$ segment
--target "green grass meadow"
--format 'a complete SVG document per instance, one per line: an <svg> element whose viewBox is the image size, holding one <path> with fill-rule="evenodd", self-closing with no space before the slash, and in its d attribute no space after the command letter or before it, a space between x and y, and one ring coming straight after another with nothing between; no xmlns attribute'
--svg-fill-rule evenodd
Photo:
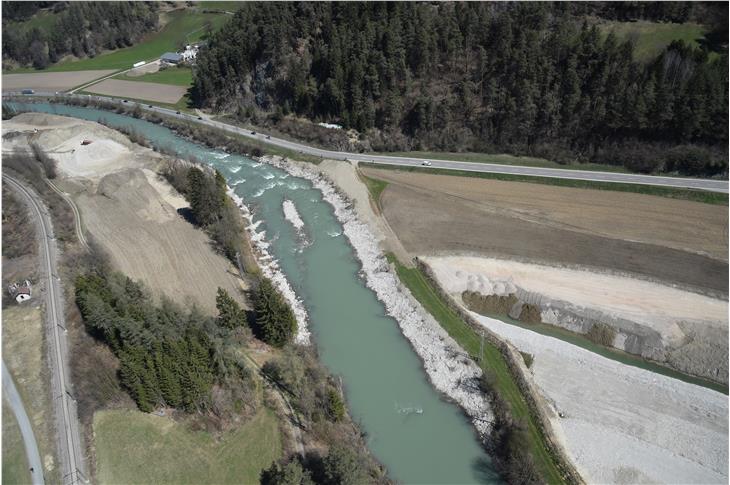
<svg viewBox="0 0 730 485"><path fill-rule="evenodd" d="M282 449L281 435L276 417L273 412L263 409L244 425L215 437L207 432L190 430L186 424L179 423L168 417L162 417L137 411L116 410L96 412L93 424L97 462L96 481L101 484L165 483L175 485L210 483L222 484L235 483L259 483L259 477L262 470L281 457Z"/></svg>
<svg viewBox="0 0 730 485"><path fill-rule="evenodd" d="M29 467L19 426L11 409L3 399L2 406L2 485L16 485L30 483L30 478Z"/></svg>
<svg viewBox="0 0 730 485"><path fill-rule="evenodd" d="M708 29L701 25L693 23L663 23L644 21L634 22L609 22L600 24L601 31L606 35L612 30L620 41L635 39L634 59L641 62L648 62L656 57L674 40L683 40L695 46L699 46L699 40L703 38Z"/></svg>

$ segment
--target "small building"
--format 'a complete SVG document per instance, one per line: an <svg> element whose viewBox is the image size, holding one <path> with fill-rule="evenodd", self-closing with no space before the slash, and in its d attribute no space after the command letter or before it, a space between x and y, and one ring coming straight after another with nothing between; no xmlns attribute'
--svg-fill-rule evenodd
<svg viewBox="0 0 730 485"><path fill-rule="evenodd" d="M169 52L165 53L161 56L161 61L170 64L176 64L180 63L183 59L182 55L177 53Z"/></svg>
<svg viewBox="0 0 730 485"><path fill-rule="evenodd" d="M16 302L21 303L30 299L32 295L31 294L31 284L29 280L25 280L22 284L14 283L9 286L8 290L11 296L15 298Z"/></svg>

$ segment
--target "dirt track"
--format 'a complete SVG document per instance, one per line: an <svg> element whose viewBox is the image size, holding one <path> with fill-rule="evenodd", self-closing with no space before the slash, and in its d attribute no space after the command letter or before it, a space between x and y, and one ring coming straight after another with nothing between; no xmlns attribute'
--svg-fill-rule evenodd
<svg viewBox="0 0 730 485"><path fill-rule="evenodd" d="M60 72L46 73L2 74L2 92L19 91L23 89L33 89L38 91L47 92L64 91L77 86L112 73L115 70L91 70L87 71Z"/></svg>
<svg viewBox="0 0 730 485"><path fill-rule="evenodd" d="M363 174L390 182L381 199L384 215L408 251L417 254L471 253L569 265L577 265L637 275L692 288L707 293L728 295L727 236L727 207L702 204L634 194L555 187L533 184L391 171L367 168Z"/></svg>
<svg viewBox="0 0 730 485"><path fill-rule="evenodd" d="M184 86L177 86L165 84L137 81L127 81L116 79L108 79L85 89L89 92L99 94L153 101L171 104L178 102L185 94L188 89Z"/></svg>

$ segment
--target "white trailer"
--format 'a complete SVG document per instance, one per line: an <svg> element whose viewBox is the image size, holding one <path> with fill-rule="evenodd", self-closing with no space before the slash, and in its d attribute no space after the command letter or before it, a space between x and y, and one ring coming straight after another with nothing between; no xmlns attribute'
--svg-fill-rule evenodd
<svg viewBox="0 0 730 485"><path fill-rule="evenodd" d="M140 61L133 64L133 68L136 68L144 65L145 63L145 61Z"/></svg>

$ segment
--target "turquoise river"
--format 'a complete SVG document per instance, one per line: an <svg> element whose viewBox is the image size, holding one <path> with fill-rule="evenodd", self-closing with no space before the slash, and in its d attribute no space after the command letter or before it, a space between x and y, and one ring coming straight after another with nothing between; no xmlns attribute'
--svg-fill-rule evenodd
<svg viewBox="0 0 730 485"><path fill-rule="evenodd" d="M415 484L438 483L458 484L475 483L493 483L498 481L489 457L481 448L473 428L457 406L444 400L429 383L419 358L402 335L396 322L385 314L384 308L358 274L359 264L331 207L308 181L290 176L281 170L246 157L215 151L181 138L165 127L107 111L43 103L17 104L4 104L18 110L52 113L93 121L103 119L112 127L132 127L143 134L155 145L171 148L182 157L193 155L221 171L228 183L254 213L254 221L262 220L258 230L265 229L271 252L309 313L312 336L324 363L332 373L342 377L349 407L354 418L367 433L369 446L376 458L386 466L390 477L401 483ZM306 241L299 237L289 222L284 219L282 203L285 198L293 201L305 224ZM421 407L424 413L406 415L396 412L399 406Z"/></svg>

